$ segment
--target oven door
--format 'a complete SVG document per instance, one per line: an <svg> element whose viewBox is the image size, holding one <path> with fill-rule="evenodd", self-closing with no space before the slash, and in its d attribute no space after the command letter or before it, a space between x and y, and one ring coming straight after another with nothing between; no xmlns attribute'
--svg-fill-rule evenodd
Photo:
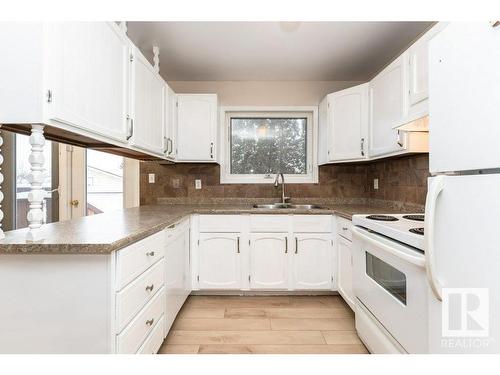
<svg viewBox="0 0 500 375"><path fill-rule="evenodd" d="M353 227L353 287L355 296L404 349L410 353L427 353L427 330L428 321L427 296L428 290L426 280L424 254L410 247L359 227Z"/></svg>

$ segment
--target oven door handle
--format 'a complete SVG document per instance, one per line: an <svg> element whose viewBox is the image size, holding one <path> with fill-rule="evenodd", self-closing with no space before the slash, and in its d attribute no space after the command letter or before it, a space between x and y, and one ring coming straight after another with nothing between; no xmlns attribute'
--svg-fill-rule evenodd
<svg viewBox="0 0 500 375"><path fill-rule="evenodd" d="M425 267L425 259L422 257L413 256L400 251L394 249L393 247L389 246L382 242L376 240L369 236L362 230L354 226L351 229L353 235L359 238L364 241L368 242L379 249L380 249L405 261L420 267Z"/></svg>
<svg viewBox="0 0 500 375"><path fill-rule="evenodd" d="M442 302L442 292L441 294L442 287L436 276L436 269L434 251L435 253L434 244L434 234L436 210L437 199L444 188L444 175L437 175L431 185L426 199L424 231L425 235L425 244L426 270L427 278L433 293L438 300Z"/></svg>

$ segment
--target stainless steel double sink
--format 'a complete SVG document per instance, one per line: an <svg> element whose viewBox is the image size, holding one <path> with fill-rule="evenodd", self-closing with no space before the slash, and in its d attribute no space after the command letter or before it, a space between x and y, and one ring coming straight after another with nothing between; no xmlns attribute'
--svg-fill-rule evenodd
<svg viewBox="0 0 500 375"><path fill-rule="evenodd" d="M253 205L253 208L268 209L274 210L274 209L278 210L287 209L302 209L306 210L313 209L320 209L324 207L312 204L303 204L275 203L273 204L257 204Z"/></svg>

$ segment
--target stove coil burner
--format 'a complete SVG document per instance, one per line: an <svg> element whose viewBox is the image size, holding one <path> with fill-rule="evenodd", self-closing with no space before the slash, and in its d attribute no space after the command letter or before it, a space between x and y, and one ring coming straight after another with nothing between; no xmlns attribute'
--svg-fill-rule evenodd
<svg viewBox="0 0 500 375"><path fill-rule="evenodd" d="M379 221L398 221L398 219L396 217L387 215L370 215L366 217L367 219Z"/></svg>
<svg viewBox="0 0 500 375"><path fill-rule="evenodd" d="M408 230L412 233L420 235L424 235L424 228L411 228L413 229Z"/></svg>
<svg viewBox="0 0 500 375"><path fill-rule="evenodd" d="M425 215L423 214L419 214L415 215L404 215L403 218L405 219L417 221L424 221Z"/></svg>

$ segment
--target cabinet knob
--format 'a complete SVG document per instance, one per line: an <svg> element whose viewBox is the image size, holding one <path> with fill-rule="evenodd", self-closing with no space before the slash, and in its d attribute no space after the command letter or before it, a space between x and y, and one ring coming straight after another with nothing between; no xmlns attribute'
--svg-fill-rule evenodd
<svg viewBox="0 0 500 375"><path fill-rule="evenodd" d="M79 200L71 200L70 203L70 205L74 207L78 207L79 203Z"/></svg>
<svg viewBox="0 0 500 375"><path fill-rule="evenodd" d="M153 251L149 252L148 253L147 251L146 256L151 256L152 258L155 254L155 252Z"/></svg>
<svg viewBox="0 0 500 375"><path fill-rule="evenodd" d="M154 320L154 318L151 318L153 319L148 320L144 323L147 323L145 324L151 326L153 324Z"/></svg>
<svg viewBox="0 0 500 375"><path fill-rule="evenodd" d="M146 291L152 291L154 288L154 284L149 285L151 286L146 286Z"/></svg>

